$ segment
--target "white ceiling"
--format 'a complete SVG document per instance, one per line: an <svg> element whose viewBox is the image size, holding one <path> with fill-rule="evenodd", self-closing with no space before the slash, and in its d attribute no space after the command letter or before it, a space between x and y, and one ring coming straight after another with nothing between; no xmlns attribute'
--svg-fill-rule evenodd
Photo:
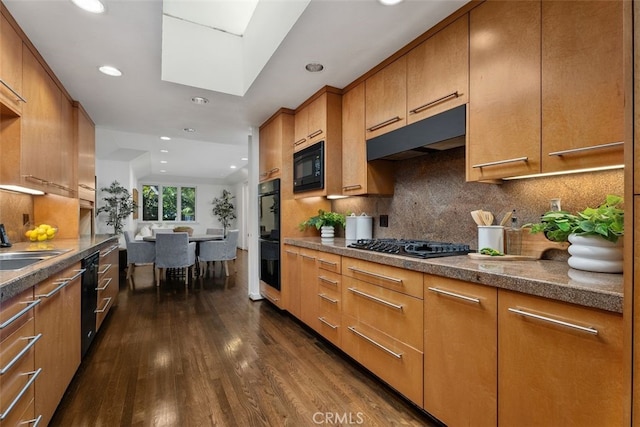
<svg viewBox="0 0 640 427"><path fill-rule="evenodd" d="M393 7L382 6L375 0L311 0L243 97L162 80L162 39L163 5L161 0L104 0L107 10L105 14L95 15L80 10L68 0L2 0L73 98L82 104L96 124L98 138L97 157L108 160L135 160L150 177L163 175L161 169L171 176L198 179L221 179L234 173L231 163L241 169L248 163L239 159L247 154L247 139L252 126L259 126L280 107L295 108L324 85L344 87L463 5L468 0L407 0ZM106 64L116 66L124 72L121 78L106 77L97 71L97 67ZM310 62L319 62L325 65L324 71L311 75L303 67ZM191 103L192 96L202 96L211 100L206 106ZM281 6L298 0L261 0ZM184 0L195 9L206 0ZM240 0L208 0L224 4ZM171 141L160 141L159 135L171 136ZM265 39L272 35L271 30L263 30ZM194 128L196 132L186 134L183 128ZM158 152L162 147L170 151L165 154Z"/></svg>

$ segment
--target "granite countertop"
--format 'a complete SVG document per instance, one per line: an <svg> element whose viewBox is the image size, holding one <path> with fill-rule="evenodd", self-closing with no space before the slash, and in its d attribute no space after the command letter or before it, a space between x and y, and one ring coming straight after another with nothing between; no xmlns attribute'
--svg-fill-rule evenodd
<svg viewBox="0 0 640 427"><path fill-rule="evenodd" d="M0 254L9 252L35 250L65 250L65 253L31 265L18 270L0 271L0 304L26 289L46 279L52 275L80 261L88 255L118 243L118 236L108 235L97 235L92 237L85 237L77 239L55 239L43 242L28 242L14 243L12 247L0 249Z"/></svg>
<svg viewBox="0 0 640 427"><path fill-rule="evenodd" d="M474 260L466 256L456 256L427 259L422 259L348 248L344 238L335 238L333 244L323 244L318 236L308 238L284 238L283 243L403 268L421 272L514 291L614 312L622 313L623 299L623 274L592 273L573 269L564 261L539 260L535 261L514 261Z"/></svg>

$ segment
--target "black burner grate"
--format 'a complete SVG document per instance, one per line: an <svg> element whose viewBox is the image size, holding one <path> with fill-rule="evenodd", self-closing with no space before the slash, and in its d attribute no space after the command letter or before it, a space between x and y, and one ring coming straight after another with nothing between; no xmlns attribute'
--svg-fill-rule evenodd
<svg viewBox="0 0 640 427"><path fill-rule="evenodd" d="M349 248L353 248L400 255L422 258L444 257L445 256L465 255L471 252L469 245L444 242L404 239L360 239L348 245Z"/></svg>

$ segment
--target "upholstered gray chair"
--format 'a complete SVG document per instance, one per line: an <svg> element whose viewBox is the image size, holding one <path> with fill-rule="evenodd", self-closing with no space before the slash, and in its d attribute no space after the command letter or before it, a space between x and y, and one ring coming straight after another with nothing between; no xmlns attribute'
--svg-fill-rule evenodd
<svg viewBox="0 0 640 427"><path fill-rule="evenodd" d="M199 257L199 262L208 264L209 262L213 262L214 270L215 273L215 261L222 261L224 264L225 275L229 277L228 261L234 260L234 270L235 268L235 260L237 256L237 247L239 230L229 230L225 239L221 240L200 242ZM203 273L205 270L201 268Z"/></svg>
<svg viewBox="0 0 640 427"><path fill-rule="evenodd" d="M206 234L209 235L215 235L224 236L224 229L222 228L207 228L206 230Z"/></svg>
<svg viewBox="0 0 640 427"><path fill-rule="evenodd" d="M168 268L177 268L186 269L185 274L185 286L188 286L190 272L196 261L196 242L189 242L189 237L187 232L179 232L177 233L157 233L155 247L156 256L155 260L156 266L156 285L159 286L161 273Z"/></svg>
<svg viewBox="0 0 640 427"><path fill-rule="evenodd" d="M136 265L145 265L154 264L155 260L156 252L154 243L142 241L137 241L135 240L131 231L125 231L124 234L127 253L127 270L126 277L132 290L135 290L135 283L133 274Z"/></svg>

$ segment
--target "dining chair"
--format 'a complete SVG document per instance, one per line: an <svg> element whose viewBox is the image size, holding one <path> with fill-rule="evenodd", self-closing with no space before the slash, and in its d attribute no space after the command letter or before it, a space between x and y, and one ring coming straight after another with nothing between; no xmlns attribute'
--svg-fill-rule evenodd
<svg viewBox="0 0 640 427"><path fill-rule="evenodd" d="M196 261L196 242L189 242L189 237L187 232L179 232L177 233L160 233L156 235L155 252L156 256L155 260L156 266L156 285L159 286L160 282L161 273L164 273L166 268L175 268L186 269L185 274L185 287L187 287L189 282L189 276Z"/></svg>
<svg viewBox="0 0 640 427"><path fill-rule="evenodd" d="M135 291L135 283L133 274L136 265L152 265L155 263L156 251L154 243L135 240L133 233L130 231L125 231L124 233L127 255L127 269L126 278L129 282L130 289ZM155 266L153 269L155 275Z"/></svg>
<svg viewBox="0 0 640 427"><path fill-rule="evenodd" d="M207 228L205 234L210 235L216 235L223 236L224 234L224 229L222 228Z"/></svg>
<svg viewBox="0 0 640 427"><path fill-rule="evenodd" d="M222 261L224 264L225 275L229 277L228 261L234 260L234 271L235 269L235 260L237 256L237 246L239 230L235 230L229 230L226 237L222 240L206 241L200 242L199 255L199 262L208 264L209 262L213 262L214 272L215 274L215 261ZM204 273L204 268L200 270Z"/></svg>

